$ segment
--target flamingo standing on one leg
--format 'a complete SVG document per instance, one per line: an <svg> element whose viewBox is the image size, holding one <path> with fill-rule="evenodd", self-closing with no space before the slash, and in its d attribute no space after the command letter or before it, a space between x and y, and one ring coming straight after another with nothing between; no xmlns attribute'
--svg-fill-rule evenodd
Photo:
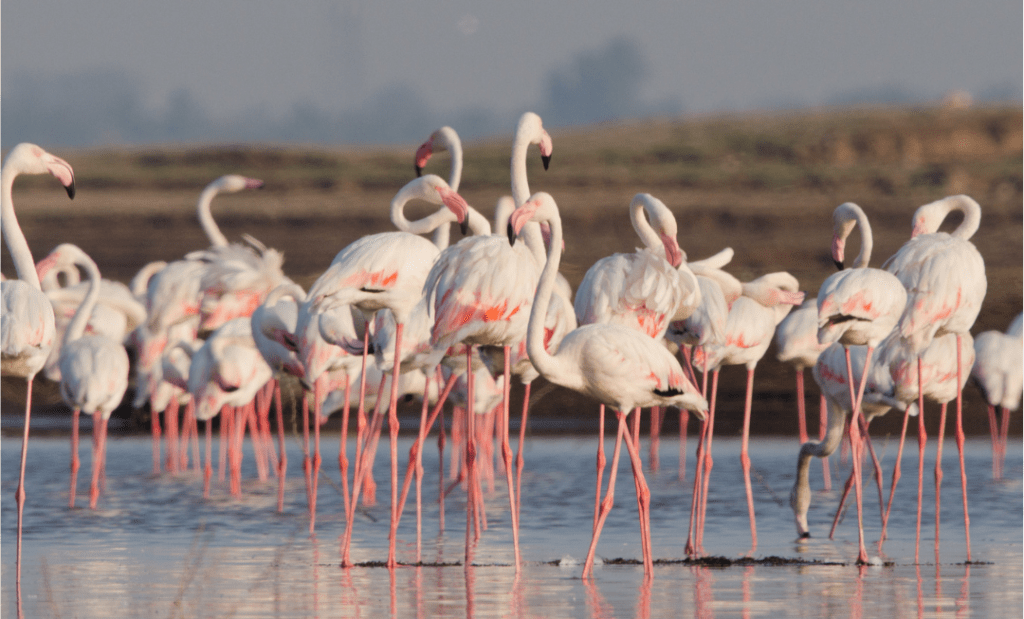
<svg viewBox="0 0 1024 619"><path fill-rule="evenodd" d="M643 334L619 325L609 324L584 325L567 334L554 354L547 352L544 340L544 326L562 252L562 225L556 204L549 194L539 192L517 208L510 219L509 233L512 243L528 221L546 222L550 227L551 233L547 259L537 289L529 321L527 344L530 359L541 375L551 382L577 391L616 408L619 420L619 431L614 452L607 495L602 505L584 568L584 577L590 574L600 532L613 502L615 481L621 444L624 438L631 459L637 492L646 579L653 577L653 563L649 532L649 491L643 476L638 449L627 429L626 416L634 409L652 406L677 406L693 410L703 417L707 404L687 378L675 357L661 344Z"/></svg>
<svg viewBox="0 0 1024 619"><path fill-rule="evenodd" d="M986 331L974 338L976 361L970 372L971 378L986 400L992 438L993 478L1001 480L1010 412L1020 407L1022 395L1022 378L1024 374L1024 359L1020 326L1022 314L1019 314L1007 332ZM996 422L996 407L1000 408L1001 422Z"/></svg>
<svg viewBox="0 0 1024 619"><path fill-rule="evenodd" d="M3 309L0 315L0 375L25 378L27 385L23 437L18 486L16 492L17 518L16 584L20 601L21 549L23 514L25 496L24 482L31 411L31 396L34 377L43 367L55 340L55 324L52 306L42 291L30 249L15 215L12 193L15 178L20 174L50 174L56 177L66 189L70 199L75 195L74 172L68 163L33 144L20 143L9 152L0 171L0 211L4 240L14 264L18 279L0 281Z"/></svg>
<svg viewBox="0 0 1024 619"><path fill-rule="evenodd" d="M984 261L977 249L969 240L980 226L981 206L967 195L955 195L921 206L915 211L912 238L882 267L895 275L907 289L907 304L898 326L901 336L914 350L923 351L935 337L949 333L958 334L957 357L963 357L962 336L967 334L977 317L987 290ZM963 450L962 397L958 389L955 437L960 458L961 490L964 513L967 560L971 561L969 520ZM963 220L953 233L936 232L943 221L951 211L963 212ZM919 452L923 460L924 424L919 427ZM963 384L967 378L958 376L958 383ZM964 364L957 363L958 372ZM919 472L919 479L923 473L923 467Z"/></svg>
<svg viewBox="0 0 1024 619"><path fill-rule="evenodd" d="M70 244L61 244L39 263L38 271L43 273L58 265L76 265L85 269L89 282L89 290L65 332L60 359L61 378L60 389L63 399L73 410L72 452L69 506L74 507L78 465L78 423L81 410L94 417L93 434L92 482L90 490L90 508L95 508L99 494L100 475L105 459L106 434L109 417L122 400L128 385L129 371L129 360L127 352L121 342L102 335L86 335L86 325L100 294L100 273L94 261L77 246Z"/></svg>

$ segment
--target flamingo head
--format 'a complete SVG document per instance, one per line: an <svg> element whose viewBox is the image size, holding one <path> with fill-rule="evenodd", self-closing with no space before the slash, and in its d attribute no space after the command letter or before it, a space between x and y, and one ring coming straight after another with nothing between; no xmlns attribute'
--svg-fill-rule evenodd
<svg viewBox="0 0 1024 619"><path fill-rule="evenodd" d="M422 172L433 153L433 147L432 138L423 143L417 150L415 156L415 169L417 178L421 176Z"/></svg>
<svg viewBox="0 0 1024 619"><path fill-rule="evenodd" d="M469 209L469 205L462 196L452 189L445 184L436 186L436 189L444 205L455 214L457 222L462 226L464 235L467 230L467 218Z"/></svg>
<svg viewBox="0 0 1024 619"><path fill-rule="evenodd" d="M685 258L685 253L681 250L675 237L667 234L661 234L660 237L665 248L666 260L670 263L673 268L679 268Z"/></svg>
<svg viewBox="0 0 1024 619"><path fill-rule="evenodd" d="M233 193L247 189L262 189L265 183L259 179L251 178L235 174L229 174L219 178L210 185L219 192Z"/></svg>
<svg viewBox="0 0 1024 619"><path fill-rule="evenodd" d="M837 234L833 236L832 245L832 259L838 270L844 270L845 239Z"/></svg>
<svg viewBox="0 0 1024 619"><path fill-rule="evenodd" d="M37 145L29 143L22 143L12 148L5 161L4 165L6 169L10 165L16 168L12 173L16 175L21 172L32 174L40 174L49 173L59 180L65 188L69 198L73 199L76 192L73 168L64 160L48 152Z"/></svg>
<svg viewBox="0 0 1024 619"><path fill-rule="evenodd" d="M541 132L541 136L539 145L543 166L545 170L548 170L553 150L553 143L548 133L542 129Z"/></svg>

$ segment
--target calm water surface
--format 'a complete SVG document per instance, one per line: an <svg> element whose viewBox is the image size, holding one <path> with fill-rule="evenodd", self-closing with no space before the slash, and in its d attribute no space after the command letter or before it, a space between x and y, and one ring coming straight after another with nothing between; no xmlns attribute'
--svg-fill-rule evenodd
<svg viewBox="0 0 1024 619"><path fill-rule="evenodd" d="M1022 473L1020 440L1011 442L1003 481L992 481L988 439L969 440L966 447L973 564L967 566L955 442L945 444L940 557L934 551L934 441L928 444L921 565L914 565L917 448L906 450L882 566L856 567L855 512L850 509L832 541L827 534L849 466L832 456L833 491L822 492L821 465L812 465L811 540L797 541L788 501L798 447L795 439L752 439L751 446L759 543L755 556L815 560L826 564L698 567L671 562L684 558L696 440L688 441L687 480L679 480L678 441L662 439L659 471L646 470L651 490L655 579L645 586L640 564L609 564L597 567L592 582L580 578L592 527L596 438L531 438L527 442L521 518L522 575L515 577L503 474L485 494L488 522L470 567L463 568L465 526L464 493L457 488L446 503L446 531L439 535L438 456L433 440L425 454L424 561L438 566L340 569L339 541L345 522L337 465L337 435L324 435L316 536L309 536L300 444L291 436L284 512L276 512L276 480L258 482L251 452L246 452L242 498L231 498L227 484L215 478L211 499L203 500L200 477L193 473L153 476L149 438L112 436L108 445L107 488L96 510L67 508L69 447L67 438L32 438L29 451L25 516L22 609L25 617L622 617L1022 616ZM705 540L707 553L737 559L750 547L750 533L736 439L716 437ZM16 516L14 503L21 439L2 439L2 615L17 617L14 579ZM635 497L629 463L622 458L615 505L603 532L597 554L606 559L641 559ZM385 438L375 466L379 501L357 513L352 550L354 562L386 560L389 501L388 456ZM400 526L399 561L415 560L415 511L409 506ZM877 541L880 530L876 489L865 485L865 532L869 542ZM79 505L88 505L89 434L83 434ZM895 452L894 439L875 438L885 469L886 496ZM400 440L400 461L404 463L412 439ZM648 467L646 438L641 447Z"/></svg>

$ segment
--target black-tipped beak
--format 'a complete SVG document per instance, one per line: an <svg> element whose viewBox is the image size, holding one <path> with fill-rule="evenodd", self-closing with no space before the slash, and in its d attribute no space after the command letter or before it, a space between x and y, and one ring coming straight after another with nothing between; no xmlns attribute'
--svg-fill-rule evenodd
<svg viewBox="0 0 1024 619"><path fill-rule="evenodd" d="M800 534L799 538L802 539L807 539L811 538L811 534L809 532L805 532L801 534Z"/></svg>
<svg viewBox="0 0 1024 619"><path fill-rule="evenodd" d="M461 233L465 236L469 234L469 230L468 217L460 223L460 227Z"/></svg>
<svg viewBox="0 0 1024 619"><path fill-rule="evenodd" d="M542 156L542 160L543 166L546 172L548 170L551 159L550 155L546 156Z"/></svg>
<svg viewBox="0 0 1024 619"><path fill-rule="evenodd" d="M65 187L67 193L70 199L74 199L76 192L76 186L73 180L71 184Z"/></svg>
<svg viewBox="0 0 1024 619"><path fill-rule="evenodd" d="M514 246L517 236L510 222L507 226L507 234L510 244L510 245Z"/></svg>
<svg viewBox="0 0 1024 619"><path fill-rule="evenodd" d="M415 169L416 175L417 178L421 177L423 168L418 165L414 165Z"/></svg>
<svg viewBox="0 0 1024 619"><path fill-rule="evenodd" d="M844 266L842 262L835 260L833 260L834 265L836 266L837 270L841 271L844 270Z"/></svg>

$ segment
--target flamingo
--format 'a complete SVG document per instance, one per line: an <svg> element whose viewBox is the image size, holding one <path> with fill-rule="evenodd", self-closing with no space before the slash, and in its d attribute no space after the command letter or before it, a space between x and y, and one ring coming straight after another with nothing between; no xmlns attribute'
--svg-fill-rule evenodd
<svg viewBox="0 0 1024 619"><path fill-rule="evenodd" d="M452 191L458 191L461 179L463 164L463 151L461 141L456 131L447 125L434 131L429 137L417 150L415 154L415 166L416 176L420 177L432 155L439 151L447 151L450 155L450 170L448 184ZM432 238L433 242L442 250L449 246L451 229L449 225L443 225L435 229Z"/></svg>
<svg viewBox="0 0 1024 619"><path fill-rule="evenodd" d="M1020 325L1023 314L1019 314L1006 333L992 330L981 333L974 340L976 360L969 375L986 400L993 446L993 479L1001 479L1010 412L1020 407L1024 372L1024 363ZM1001 421L997 426L996 407L1000 407Z"/></svg>
<svg viewBox="0 0 1024 619"><path fill-rule="evenodd" d="M120 282L104 279L99 282L97 302L88 318L86 329L88 333L99 334L118 342L126 342L135 329L146 320L145 306L132 293L129 287ZM91 285L87 282L69 286L44 289L54 309L57 342L63 341L63 335L75 313L87 295ZM51 351L44 369L44 374L50 381L59 382L61 377L59 365L60 346L55 346Z"/></svg>
<svg viewBox="0 0 1024 619"><path fill-rule="evenodd" d="M963 356L962 340L976 320L987 290L984 260L970 240L980 225L981 206L967 195L954 195L923 205L914 212L912 238L883 265L884 269L894 274L908 291L907 303L898 325L900 336L915 350L920 351L926 348L933 338L949 333L958 335L957 356ZM967 561L971 559L970 532L963 450L964 436L962 426L962 394L958 388L955 436L959 455L967 553ZM938 232L941 223L951 211L963 212L963 220L953 233ZM919 422L919 440L924 441L923 422ZM958 385L966 381L965 377L958 377ZM923 455L923 441L918 450ZM960 372L964 364L957 363Z"/></svg>
<svg viewBox="0 0 1024 619"><path fill-rule="evenodd" d="M841 268L845 257L845 243L854 228L860 229L861 249L852 269L838 271L822 283L817 299L818 315L818 341L823 344L838 342L848 347L852 345L867 345L865 364L869 362L873 350L893 330L908 302L906 291L898 278L886 271L868 267L873 247L873 236L867 216L859 206L851 202L838 205L833 214L832 258ZM853 419L849 426L850 445L853 451L853 473L858 507L858 524L862 521L862 492L860 472L860 453L862 448L860 438L859 403L869 373L866 368L861 373L861 385L855 390L851 368L848 372L848 387ZM859 532L859 563L866 563L868 558L861 528Z"/></svg>
<svg viewBox="0 0 1024 619"><path fill-rule="evenodd" d="M939 556L939 524L942 472L941 465L947 403L958 398L968 378L975 359L973 341L969 333L961 334L949 333L935 336L924 350L918 351L898 332L894 332L892 349L885 358L896 389L896 396L904 401L918 398L918 406L922 407L925 398L940 404L940 420L935 469L936 519L935 548L936 560ZM903 439L907 425L905 419L896 461L890 495L883 524L882 541L885 537L885 527L899 475L899 464L902 454ZM920 543L920 529L923 471L919 469L917 526L915 550L915 562ZM923 438L919 444L919 458L923 460ZM923 432L923 424L919 419L919 439ZM961 351L964 337L967 339L965 351Z"/></svg>
<svg viewBox="0 0 1024 619"><path fill-rule="evenodd" d="M724 343L700 348L694 353L694 364L701 366L704 372L713 371L712 402L717 385L717 375L722 365L745 365L747 370L746 395L741 450L741 463L744 473L748 512L750 516L752 545L747 554L752 555L757 546L756 522L749 474L750 466L748 451L749 429L752 405L754 370L771 343L775 328L794 306L803 302L805 294L798 290L799 284L793 276L785 272L770 273L743 286L758 298L743 295L731 305L727 319ZM703 530L704 513L707 496L707 485L711 470L710 451L710 434L713 430L715 409L712 405L708 418L708 445L706 449L702 501L699 532ZM756 299L768 300L772 305L766 306ZM701 547L699 534L696 548Z"/></svg>
<svg viewBox="0 0 1024 619"><path fill-rule="evenodd" d="M16 583L20 598L20 578L22 529L25 494L24 484L31 411L31 396L34 377L43 367L56 338L52 305L42 291L30 249L17 220L12 199L12 191L15 178L21 174L51 174L65 187L69 197L73 199L75 194L74 172L67 162L30 143L21 143L10 150L0 170L0 217L5 242L14 264L18 279L0 281L3 310L0 316L0 375L25 378L27 387L25 405L25 415L18 487L16 491L17 519Z"/></svg>
<svg viewBox="0 0 1024 619"><path fill-rule="evenodd" d="M313 284L304 303L318 313L342 306L353 306L368 314L387 308L396 316L396 351L401 350L402 330L421 294L423 283L439 252L437 247L416 234L431 231L440 225L465 221L467 206L464 200L439 177L428 175L413 180L401 189L392 201L392 218L397 227L408 231L389 232L363 237L342 250L334 259L330 268ZM397 394L398 382L393 380L389 408L389 424L392 454L392 533L390 537L388 566L396 565L394 549L397 519ZM404 204L415 197L443 207L420 222L406 222L403 211ZM343 546L343 565L350 566L348 547L351 537L352 516L348 515ZM394 376L400 375L401 356L395 352Z"/></svg>
<svg viewBox="0 0 1024 619"><path fill-rule="evenodd" d="M225 407L241 408L249 405L257 393L272 377L273 371L257 349L252 334L251 318L239 317L228 321L212 333L199 350L193 355L189 371L188 386L195 400L195 419L206 422L207 444L207 456L204 474L204 496L208 496L211 471L210 452L210 420ZM225 422L221 427L222 437L233 428L234 436L230 436L232 457L231 468L231 493L237 497L240 493L241 439L244 433L245 416L239 415L233 420L237 424L231 429L232 419L221 419Z"/></svg>
<svg viewBox="0 0 1024 619"><path fill-rule="evenodd" d="M473 389L472 346L488 346L501 348L504 354L501 435L501 452L506 475L512 525L515 562L517 573L521 565L518 538L518 517L512 468L512 454L508 439L509 411L509 388L512 370L511 348L525 339L529 310L538 278L539 258L542 243L539 225L533 224L526 232L528 240L518 247L510 246L502 234L473 236L442 252L427 278L423 291L433 323L430 340L437 360L455 344L466 345L468 388ZM511 162L513 200L521 202L529 190L526 175L526 154L530 144L538 144L546 168L552 152L552 143L538 115L528 112L520 118L514 137ZM471 407L467 415L467 465L470 499L467 503L467 531L475 509L475 456L474 413ZM467 543L465 560L470 561L472 547ZM466 395L470 405L474 404L474 396Z"/></svg>
<svg viewBox="0 0 1024 619"><path fill-rule="evenodd" d="M174 325L195 320L197 334L201 328L206 335L216 320L221 322L240 305L247 316L258 303L259 296L227 291L226 284L250 283L261 278L245 275L247 265L257 272L265 265L272 281L280 275L280 256L269 252L268 259L276 262L276 274L273 262L266 264L250 248L230 244L214 221L210 209L212 201L218 194L261 188L264 184L261 180L230 173L209 183L201 193L196 206L197 217L210 245L208 249L187 254L183 259L171 262L147 278L144 273L153 267L145 265L135 277L146 280L146 298L147 324L136 330L135 337L139 353L136 369L136 383L146 388L137 390L134 406L140 409L149 397L153 438L153 473L160 472L160 429L158 415L170 400L171 389L160 379L160 354L176 340L169 331ZM204 296L204 281L209 267L218 258L231 261L233 266L222 268L218 275L206 280L211 292ZM195 338L180 327L174 335ZM218 313L216 300L222 296L226 302Z"/></svg>
<svg viewBox="0 0 1024 619"><path fill-rule="evenodd" d="M510 242L514 242L528 221L546 222L552 232L547 257L535 295L528 326L527 347L531 361L539 373L552 383L580 392L616 409L619 421L619 430L612 461L608 490L595 523L593 536L584 569L584 578L590 574L599 536L612 504L621 444L624 438L632 464L637 492L643 553L646 579L654 576L649 533L649 493L633 438L626 430L626 418L631 410L652 406L682 406L704 416L708 404L686 377L678 361L665 347L648 336L616 324L594 324L582 326L567 334L554 354L547 352L544 340L544 325L555 282L562 251L562 224L555 201L549 194L541 192L532 196L512 213L509 225Z"/></svg>
<svg viewBox="0 0 1024 619"><path fill-rule="evenodd" d="M806 516L812 499L808 479L809 464L812 457L826 458L834 452L841 442L847 417L853 412L849 395L851 380L847 370L847 355L849 355L854 381L865 384L862 407L866 427L872 419L884 414L893 408L906 412L907 416L918 415L918 409L912 399L900 399L887 363L894 351L895 339L891 337L873 350L865 345L844 346L836 341L819 355L813 367L813 376L827 403L828 418L827 433L819 440L802 443L798 458L796 479L790 495L790 504L793 510L799 538L811 537ZM867 376L860 375L866 370Z"/></svg>
<svg viewBox="0 0 1024 619"><path fill-rule="evenodd" d="M799 438L801 445L808 442L807 424L805 416L804 372L807 367L813 368L819 356L829 345L820 343L817 338L818 311L816 298L809 298L798 308L790 312L775 331L776 357L779 361L793 366L796 374ZM827 423L827 407L825 397L822 393L820 402L819 441L825 440ZM822 465L825 491L831 490L831 483L827 457L822 457Z"/></svg>
<svg viewBox="0 0 1024 619"><path fill-rule="evenodd" d="M112 339L104 335L86 335L86 326L100 295L101 280L99 271L94 261L78 247L72 244L61 244L40 262L38 270L42 273L57 265L77 265L85 270L89 283L88 292L65 331L60 354L60 391L63 399L73 410L71 474L69 506L74 508L79 465L78 450L79 415L82 411L93 416L93 435L92 481L90 489L90 508L95 508L99 494L99 483L104 461L108 420L123 398L128 385L129 371L129 360L127 352L119 339Z"/></svg>

